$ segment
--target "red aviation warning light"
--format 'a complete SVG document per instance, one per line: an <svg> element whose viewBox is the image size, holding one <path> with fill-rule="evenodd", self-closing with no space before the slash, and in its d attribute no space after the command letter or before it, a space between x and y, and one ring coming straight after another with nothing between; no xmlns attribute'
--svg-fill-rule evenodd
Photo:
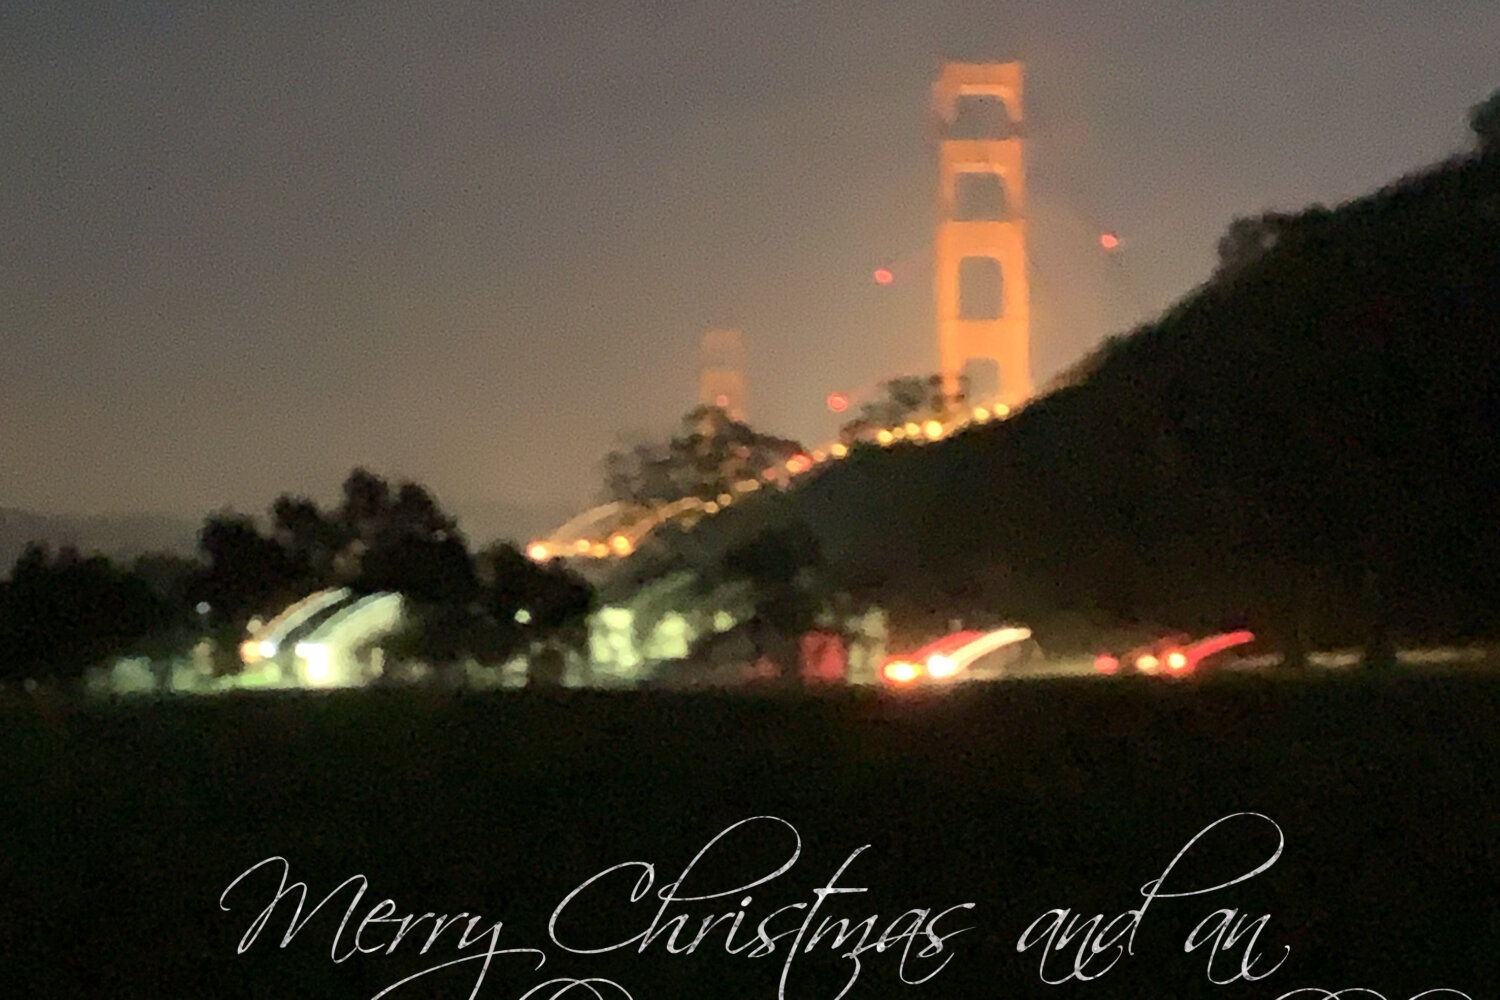
<svg viewBox="0 0 1500 1000"><path fill-rule="evenodd" d="M845 412L849 404L848 398L842 393L834 392L829 395L826 400L828 409L832 412L837 413Z"/></svg>
<svg viewBox="0 0 1500 1000"><path fill-rule="evenodd" d="M876 283L883 286L888 286L894 283L894 274L889 268L881 267L874 271L873 276Z"/></svg>
<svg viewBox="0 0 1500 1000"><path fill-rule="evenodd" d="M1119 249L1120 245L1120 240L1116 233L1110 232L1104 232L1099 238L1099 243L1102 248L1107 251L1113 251Z"/></svg>

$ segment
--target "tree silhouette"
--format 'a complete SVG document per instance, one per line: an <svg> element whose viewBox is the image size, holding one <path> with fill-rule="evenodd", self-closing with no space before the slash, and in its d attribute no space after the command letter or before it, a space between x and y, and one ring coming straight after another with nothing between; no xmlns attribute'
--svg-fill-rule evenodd
<svg viewBox="0 0 1500 1000"><path fill-rule="evenodd" d="M343 501L339 511L340 520L346 531L352 538L367 541L385 520L391 504L389 485L386 480L361 467L352 471L343 483L342 492Z"/></svg>
<svg viewBox="0 0 1500 1000"><path fill-rule="evenodd" d="M863 404L857 417L843 426L845 437L858 436L865 430L893 427L910 422L924 422L930 419L946 417L961 400L962 392L959 399L950 399L945 393L941 374L925 376L904 376L890 379L882 383L877 396Z"/></svg>
<svg viewBox="0 0 1500 1000"><path fill-rule="evenodd" d="M174 624L173 610L140 575L117 567L101 556L85 557L66 547L53 556L46 548L35 543L21 553L0 593L0 674L13 679L77 680L88 668L103 665L114 657L129 655L152 638L168 632Z"/></svg>
<svg viewBox="0 0 1500 1000"><path fill-rule="evenodd" d="M1217 244L1218 272L1219 276L1232 276L1242 272L1261 259L1285 237L1324 218L1327 212L1321 205L1300 213L1265 212L1258 216L1240 217L1233 220Z"/></svg>
<svg viewBox="0 0 1500 1000"><path fill-rule="evenodd" d="M595 606L595 592L589 584L564 566L556 563L536 564L511 545L499 544L486 549L477 559L484 584L482 598L485 611L493 625L498 646L510 653L533 641L541 641L555 634L566 634L576 641L578 632Z"/></svg>
<svg viewBox="0 0 1500 1000"><path fill-rule="evenodd" d="M271 512L274 537L295 564L304 588L310 591L333 583L337 575L338 557L353 539L341 519L324 513L313 500L284 493L273 502Z"/></svg>
<svg viewBox="0 0 1500 1000"><path fill-rule="evenodd" d="M820 543L809 525L799 520L787 524L770 527L726 552L721 562L725 578L746 580L754 587L756 645L790 676L794 671L798 637L812 627L819 604L810 576L823 565Z"/></svg>
<svg viewBox="0 0 1500 1000"><path fill-rule="evenodd" d="M644 505L667 503L692 497L709 502L732 490L736 482L757 477L804 451L799 443L759 432L717 407L699 407L687 412L673 436L665 442L639 444L628 451L614 450L603 461L605 500Z"/></svg>
<svg viewBox="0 0 1500 1000"><path fill-rule="evenodd" d="M295 562L275 539L262 535L252 518L230 512L208 516L199 535L199 549L207 564L198 594L211 606L211 621L226 633L239 632L250 617L272 613L298 595L299 573Z"/></svg>

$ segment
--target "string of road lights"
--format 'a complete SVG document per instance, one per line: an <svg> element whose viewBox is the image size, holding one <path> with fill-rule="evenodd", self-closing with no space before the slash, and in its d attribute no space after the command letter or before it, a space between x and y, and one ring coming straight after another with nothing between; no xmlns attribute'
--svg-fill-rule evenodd
<svg viewBox="0 0 1500 1000"><path fill-rule="evenodd" d="M580 538L569 543L531 542L526 553L534 562L543 562L556 558L594 559L622 558L631 554L643 538L662 525L675 519L696 520L721 513L742 498L765 488L787 489L796 480L831 462L847 458L851 448L840 440L808 453L799 453L785 462L767 469L759 477L741 480L712 500L689 497L657 508L627 527L616 530L604 539ZM970 426L1008 417L1014 412L1003 403L990 406L976 406L946 420L913 421L879 429L862 441L886 448L905 441L920 445L936 442Z"/></svg>

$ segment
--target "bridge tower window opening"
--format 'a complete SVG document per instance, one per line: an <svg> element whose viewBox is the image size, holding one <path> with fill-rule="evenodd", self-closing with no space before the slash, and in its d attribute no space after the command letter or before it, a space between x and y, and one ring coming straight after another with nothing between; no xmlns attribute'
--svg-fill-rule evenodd
<svg viewBox="0 0 1500 1000"><path fill-rule="evenodd" d="M956 100L953 118L946 131L945 139L962 141L998 141L1014 138L1017 127L1004 100L999 95L985 94L961 94Z"/></svg>
<svg viewBox="0 0 1500 1000"><path fill-rule="evenodd" d="M959 221L1002 221L1011 216L1004 179L998 172L965 171L956 175L954 193L954 220Z"/></svg>
<svg viewBox="0 0 1500 1000"><path fill-rule="evenodd" d="M999 261L992 257L973 256L963 258L959 265L959 319L966 321L993 321L1002 318L1004 298L1003 272Z"/></svg>

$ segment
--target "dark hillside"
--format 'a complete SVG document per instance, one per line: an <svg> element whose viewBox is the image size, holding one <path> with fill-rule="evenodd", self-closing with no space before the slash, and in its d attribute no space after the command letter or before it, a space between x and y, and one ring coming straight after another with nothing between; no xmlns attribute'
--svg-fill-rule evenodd
<svg viewBox="0 0 1500 1000"><path fill-rule="evenodd" d="M1077 382L1043 397L1006 422L973 429L939 445L858 452L785 498L748 504L700 527L691 546L702 560L769 522L801 518L813 527L839 583L882 582L1040 619L1080 610L1097 619L1152 619L1204 625L1235 618L1282 630L1299 618L1313 640L1356 641L1377 620L1412 638L1495 632L1500 604L1500 447L1500 156L1454 160L1343 206L1281 218L1274 245L1254 258L1224 269L1157 321L1108 343Z"/></svg>

